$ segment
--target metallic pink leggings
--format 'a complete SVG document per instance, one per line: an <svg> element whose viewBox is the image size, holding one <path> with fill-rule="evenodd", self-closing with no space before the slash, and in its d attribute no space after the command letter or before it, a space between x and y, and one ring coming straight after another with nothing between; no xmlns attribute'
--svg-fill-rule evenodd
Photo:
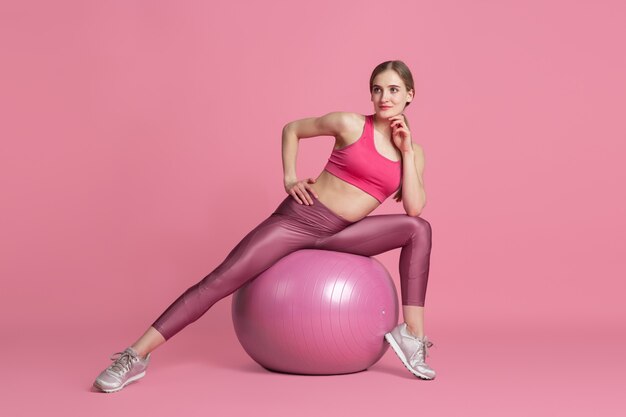
<svg viewBox="0 0 626 417"><path fill-rule="evenodd" d="M270 267L279 259L294 251L301 249L319 249L346 252L367 256L373 256L401 246L399 269L401 281L402 305L424 306L429 270L431 246L431 226L425 219L404 214L370 215L356 222L351 222L336 214L315 198L313 205L301 205L291 196L287 196L273 213L245 236L231 251L222 263L199 282L189 288L168 307L152 325L167 340L191 323L197 320L216 302L232 293Z"/></svg>

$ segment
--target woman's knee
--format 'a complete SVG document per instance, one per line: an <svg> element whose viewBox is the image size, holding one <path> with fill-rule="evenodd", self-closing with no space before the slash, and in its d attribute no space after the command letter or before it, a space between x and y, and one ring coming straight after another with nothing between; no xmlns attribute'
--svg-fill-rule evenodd
<svg viewBox="0 0 626 417"><path fill-rule="evenodd" d="M432 234L432 228L430 223L425 219L421 217L417 216L407 216L410 227L414 234L418 234L418 235L430 238Z"/></svg>

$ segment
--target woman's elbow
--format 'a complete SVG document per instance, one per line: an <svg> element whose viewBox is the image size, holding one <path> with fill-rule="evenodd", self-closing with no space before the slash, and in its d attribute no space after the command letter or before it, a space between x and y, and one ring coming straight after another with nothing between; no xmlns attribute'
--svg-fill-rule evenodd
<svg viewBox="0 0 626 417"><path fill-rule="evenodd" d="M419 216L421 212L421 210L411 209L406 209L405 211L408 216L415 217Z"/></svg>
<svg viewBox="0 0 626 417"><path fill-rule="evenodd" d="M423 204L419 209L412 209L406 210L407 215L411 216L412 217L416 217L420 215L423 210L424 206Z"/></svg>

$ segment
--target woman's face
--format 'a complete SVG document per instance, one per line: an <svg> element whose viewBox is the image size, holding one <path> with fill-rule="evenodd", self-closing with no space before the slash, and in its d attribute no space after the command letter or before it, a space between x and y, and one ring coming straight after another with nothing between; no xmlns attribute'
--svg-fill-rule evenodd
<svg viewBox="0 0 626 417"><path fill-rule="evenodd" d="M403 81L394 70L390 69L378 74L374 79L371 94L371 100L374 104L374 108L377 115L382 118L389 118L402 113L408 102L412 101L413 95L413 91L407 91Z"/></svg>

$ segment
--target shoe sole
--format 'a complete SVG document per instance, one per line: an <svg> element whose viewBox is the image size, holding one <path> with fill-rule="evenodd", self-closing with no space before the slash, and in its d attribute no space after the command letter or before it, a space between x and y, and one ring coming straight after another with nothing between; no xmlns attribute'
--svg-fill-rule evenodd
<svg viewBox="0 0 626 417"><path fill-rule="evenodd" d="M120 387L112 389L108 389L101 387L96 383L98 382L94 382L93 386L104 392L109 393L116 392L122 389L128 384L144 377L146 373L146 371L144 371L130 378L121 385Z"/></svg>
<svg viewBox="0 0 626 417"><path fill-rule="evenodd" d="M396 354L408 370L413 374L419 378L425 380L431 380L435 377L432 378L422 374L415 370L411 368L405 356L400 347L395 340L391 334L392 333L386 333L385 336L386 341L388 342Z"/></svg>

